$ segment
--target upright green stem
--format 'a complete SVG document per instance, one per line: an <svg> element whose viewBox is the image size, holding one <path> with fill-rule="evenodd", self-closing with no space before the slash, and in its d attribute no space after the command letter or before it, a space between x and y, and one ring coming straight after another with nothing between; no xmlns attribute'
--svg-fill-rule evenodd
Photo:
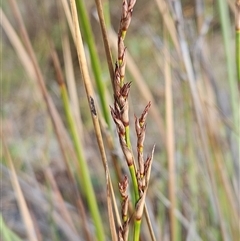
<svg viewBox="0 0 240 241"><path fill-rule="evenodd" d="M134 194L134 199L133 201L136 205L136 203L139 199L138 183L137 182L136 172L135 163L133 163L130 167L129 165L129 169L133 184ZM126 126L125 129L125 138L127 146L131 151L131 148L130 133L129 126Z"/></svg>
<svg viewBox="0 0 240 241"><path fill-rule="evenodd" d="M76 0L76 2L78 13L78 17L79 17L83 33L84 38L87 43L89 50L91 63L95 80L97 89L99 96L104 118L109 127L110 127L110 117L109 108L106 99L106 88L104 82L102 78L102 73L99 58L96 49L94 41L93 33L92 32L89 19L87 13L86 8L84 5L84 1L82 0Z"/></svg>
<svg viewBox="0 0 240 241"><path fill-rule="evenodd" d="M82 148L79 137L76 124L75 125L74 119L71 112L69 100L65 84L62 83L60 86L62 100L63 102L65 112L70 130L72 137L76 153L79 163L80 168L79 170L79 174L78 178L80 179L81 176L80 184L81 183L82 190L87 199L87 202L94 222L96 230L96 237L101 241L105 240L104 231L98 207L96 198L92 184L91 179L86 161L84 160Z"/></svg>
<svg viewBox="0 0 240 241"><path fill-rule="evenodd" d="M130 126L126 126L125 129L125 137L126 143L129 149L131 149L130 133L129 127Z"/></svg>

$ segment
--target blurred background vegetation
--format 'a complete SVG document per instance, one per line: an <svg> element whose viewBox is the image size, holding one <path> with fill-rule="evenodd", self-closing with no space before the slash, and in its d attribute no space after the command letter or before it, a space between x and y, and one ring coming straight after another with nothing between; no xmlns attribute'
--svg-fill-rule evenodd
<svg viewBox="0 0 240 241"><path fill-rule="evenodd" d="M126 37L127 55L126 81L132 81L131 90L129 97L131 126L131 136L134 154L136 139L134 128L134 114L139 116L150 99L153 104L147 122L145 149L145 155L151 152L152 145L156 143L151 180L146 201L153 229L157 240L239 240L240 215L239 196L239 144L239 84L237 80L235 56L235 27L234 18L235 6L233 0L185 0L179 1L155 0L149 1L137 0L133 13L132 21ZM19 184L38 240L87 240L84 227L90 232L90 240L100 240L94 233L94 226L81 183L81 177L76 162L76 151L73 146L71 131L62 100L58 74L62 72L63 79L67 87L72 113L81 142L83 155L88 165L102 220L106 240L111 240L110 229L107 213L105 175L99 152L77 57L77 53L62 1L17 1L28 35L43 77L47 92L60 117L57 122L53 120L42 91L20 27L12 6L12 1L1 1L1 142L1 214L2 240L30 240L23 217L26 213L22 211L20 198L14 180ZM119 177L129 173L118 143L114 124L110 117L109 105L113 105L113 94L95 1L82 1L90 24L97 55L93 59L99 58L100 80L104 89L104 98L102 102L89 49L88 37L83 30L83 36L90 74L96 97L105 147L119 210L121 210L118 187ZM104 0L103 2L113 62L117 59L116 38L120 21L122 0ZM169 215L172 200L175 208L176 236L171 234ZM152 240L144 218L141 233L141 240ZM174 182L170 183L169 165L171 154L174 166ZM57 54L60 67L59 72L53 59L53 53ZM85 211L86 221L79 213L79 201ZM171 199L169 192L173 185L175 198ZM75 179L80 195L76 196ZM79 15L81 28L84 20ZM106 115L103 110L104 104L108 110ZM74 180L69 176L69 172L73 173ZM60 135L56 133L59 127Z"/></svg>

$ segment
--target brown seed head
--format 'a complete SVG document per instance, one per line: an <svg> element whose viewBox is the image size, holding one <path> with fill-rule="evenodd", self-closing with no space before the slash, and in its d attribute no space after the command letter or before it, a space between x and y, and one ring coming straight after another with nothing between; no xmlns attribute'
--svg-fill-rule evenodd
<svg viewBox="0 0 240 241"><path fill-rule="evenodd" d="M119 138L122 150L128 165L129 166L133 165L133 158L131 150L128 148L126 143L125 136L120 136L119 134Z"/></svg>
<svg viewBox="0 0 240 241"><path fill-rule="evenodd" d="M123 82L125 74L126 62L126 49L125 47L123 54L121 58L122 58L120 66L119 65L120 71L120 78L121 86L123 86Z"/></svg>
<svg viewBox="0 0 240 241"><path fill-rule="evenodd" d="M123 199L122 204L122 219L125 223L127 221L128 217L128 208L129 198L127 195L125 199Z"/></svg>
<svg viewBox="0 0 240 241"><path fill-rule="evenodd" d="M125 49L124 44L123 38L120 36L118 38L118 59L120 66L122 62Z"/></svg>
<svg viewBox="0 0 240 241"><path fill-rule="evenodd" d="M125 19L127 15L128 11L128 5L127 0L123 0L122 10L122 14L121 19Z"/></svg>
<svg viewBox="0 0 240 241"><path fill-rule="evenodd" d="M145 139L146 129L146 125L144 125L141 129L141 130L137 135L137 142L138 152L143 152L144 141Z"/></svg>
<svg viewBox="0 0 240 241"><path fill-rule="evenodd" d="M121 88L120 84L121 80L120 80L121 78L120 71L117 61L115 64L114 80L114 94L117 95L115 94L120 93L120 88Z"/></svg>
<svg viewBox="0 0 240 241"><path fill-rule="evenodd" d="M141 197L141 192L142 194L145 189L146 184L144 176L141 175L139 169L137 172L138 189Z"/></svg>
<svg viewBox="0 0 240 241"><path fill-rule="evenodd" d="M119 190L123 199L125 199L128 195L127 196L128 181L128 177L125 175L123 180L120 182L119 183Z"/></svg>
<svg viewBox="0 0 240 241"><path fill-rule="evenodd" d="M119 227L118 234L118 241L124 241L123 236L123 228L121 227Z"/></svg>
<svg viewBox="0 0 240 241"><path fill-rule="evenodd" d="M135 219L140 220L141 220L143 212L144 206L145 201L146 193L147 190L145 190L142 194L138 202L137 201L136 208Z"/></svg>
<svg viewBox="0 0 240 241"><path fill-rule="evenodd" d="M128 102L127 100L123 100L125 99L121 96L119 99L119 101L121 105L121 111L120 109L121 116L121 120L125 127L129 125L129 107Z"/></svg>
<svg viewBox="0 0 240 241"><path fill-rule="evenodd" d="M127 241L128 240L129 230L129 222L127 221L128 222L124 222L123 227L123 237L124 241Z"/></svg>
<svg viewBox="0 0 240 241"><path fill-rule="evenodd" d="M151 156L149 156L144 164L144 173L146 181L147 186L148 185L150 178L151 171L151 167L153 159L154 152L155 148L155 146L154 144L152 151Z"/></svg>
<svg viewBox="0 0 240 241"><path fill-rule="evenodd" d="M129 228L129 222L127 221L123 223L122 227L119 228L118 235L118 240L121 241L126 241L128 240Z"/></svg>
<svg viewBox="0 0 240 241"><path fill-rule="evenodd" d="M138 161L140 176L140 178L143 178L144 174L144 164L143 153L142 152L138 152Z"/></svg>
<svg viewBox="0 0 240 241"><path fill-rule="evenodd" d="M128 7L128 9L133 9L134 6L136 2L136 0L129 0Z"/></svg>
<svg viewBox="0 0 240 241"><path fill-rule="evenodd" d="M151 106L151 102L149 102L145 108L140 118L139 119L139 123L141 127L145 124L147 115L150 107Z"/></svg>
<svg viewBox="0 0 240 241"><path fill-rule="evenodd" d="M125 127L120 118L120 115L118 111L110 106L111 112L112 117L117 127L118 134L124 136L125 136Z"/></svg>
<svg viewBox="0 0 240 241"><path fill-rule="evenodd" d="M131 86L131 82L127 82L129 83L125 83L122 87L120 91L121 96L123 96L126 100L128 97L128 96L130 89Z"/></svg>

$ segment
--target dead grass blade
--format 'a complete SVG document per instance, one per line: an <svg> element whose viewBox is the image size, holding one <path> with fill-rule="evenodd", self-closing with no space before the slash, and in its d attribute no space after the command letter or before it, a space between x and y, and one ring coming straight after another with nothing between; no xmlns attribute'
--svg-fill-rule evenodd
<svg viewBox="0 0 240 241"><path fill-rule="evenodd" d="M95 1L97 8L101 30L104 44L106 56L107 58L108 67L110 75L112 86L113 90L114 88L114 83L113 85L114 75L114 69L113 64L112 57L110 49L110 46L107 34L107 31L104 18L103 9L102 4L100 0L95 0Z"/></svg>
<svg viewBox="0 0 240 241"><path fill-rule="evenodd" d="M2 8L0 8L1 21L0 23L2 26L9 39L17 54L21 62L29 76L32 80L35 80L36 79L36 75L31 61L20 40L18 36L13 28L2 10Z"/></svg>
<svg viewBox="0 0 240 241"><path fill-rule="evenodd" d="M26 200L25 199L18 181L18 179L14 165L10 154L3 137L2 138L3 148L6 159L8 163L8 165L12 173L11 178L12 185L14 190L16 194L17 201L20 211L22 215L23 221L24 221L27 234L28 237L30 241L38 241L34 226L33 221L31 217L30 212L27 206Z"/></svg>
<svg viewBox="0 0 240 241"><path fill-rule="evenodd" d="M166 48L164 50L164 54L166 57L164 69L165 84L166 102L166 127L167 131L166 138L167 147L168 167L168 185L169 199L171 203L170 210L169 209L170 227L170 236L172 241L176 240L177 231L176 226L176 221L174 213L174 211L176 208L176 182L175 171L176 173L175 166L175 144L174 131L173 108L172 83L172 82L170 62L166 61L171 58L170 57L168 49L168 43L166 31L164 28L164 36Z"/></svg>
<svg viewBox="0 0 240 241"><path fill-rule="evenodd" d="M67 0L62 0L62 3L65 14L67 19L68 25L70 29L71 34L73 38L75 45L76 47L76 41L74 31L73 21L72 20L71 13L68 2Z"/></svg>
<svg viewBox="0 0 240 241"><path fill-rule="evenodd" d="M152 223L149 221L151 220L150 217L147 206L146 205L145 203L144 208L144 214L146 218L147 225L149 230L150 236L152 241L156 241L157 240L155 236L155 233L154 232Z"/></svg>

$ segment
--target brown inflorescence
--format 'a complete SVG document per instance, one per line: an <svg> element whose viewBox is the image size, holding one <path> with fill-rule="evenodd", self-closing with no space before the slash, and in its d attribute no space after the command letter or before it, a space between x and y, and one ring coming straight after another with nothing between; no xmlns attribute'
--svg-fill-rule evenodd
<svg viewBox="0 0 240 241"><path fill-rule="evenodd" d="M119 183L119 187L120 193L122 197L122 217L123 223L121 227L119 229L119 240L123 240L124 241L128 240L129 223L127 222L129 221L128 216L128 206L129 198L127 193L128 183L128 179L126 175L125 175L123 180Z"/></svg>
<svg viewBox="0 0 240 241"><path fill-rule="evenodd" d="M146 119L151 103L150 101L141 114L140 118L135 117L135 127L137 138L138 167L135 166L133 155L129 138L129 108L128 97L130 90L131 82L124 83L126 60L126 48L124 45L124 39L126 35L126 32L130 24L133 10L136 0L123 0L121 20L118 35L118 59L115 65L114 78L114 107L110 107L112 117L116 125L120 144L125 158L130 170L133 181L136 199L135 208L135 215L136 219L141 219L148 185L150 176L151 165L153 160L154 146L153 148L151 156L147 157L146 161L144 161L143 154L144 143L146 132ZM128 239L129 222L128 209L129 198L127 194L128 180L126 175L123 180L119 184L119 188L122 198L122 217L123 223L119 228L118 239L124 241Z"/></svg>

